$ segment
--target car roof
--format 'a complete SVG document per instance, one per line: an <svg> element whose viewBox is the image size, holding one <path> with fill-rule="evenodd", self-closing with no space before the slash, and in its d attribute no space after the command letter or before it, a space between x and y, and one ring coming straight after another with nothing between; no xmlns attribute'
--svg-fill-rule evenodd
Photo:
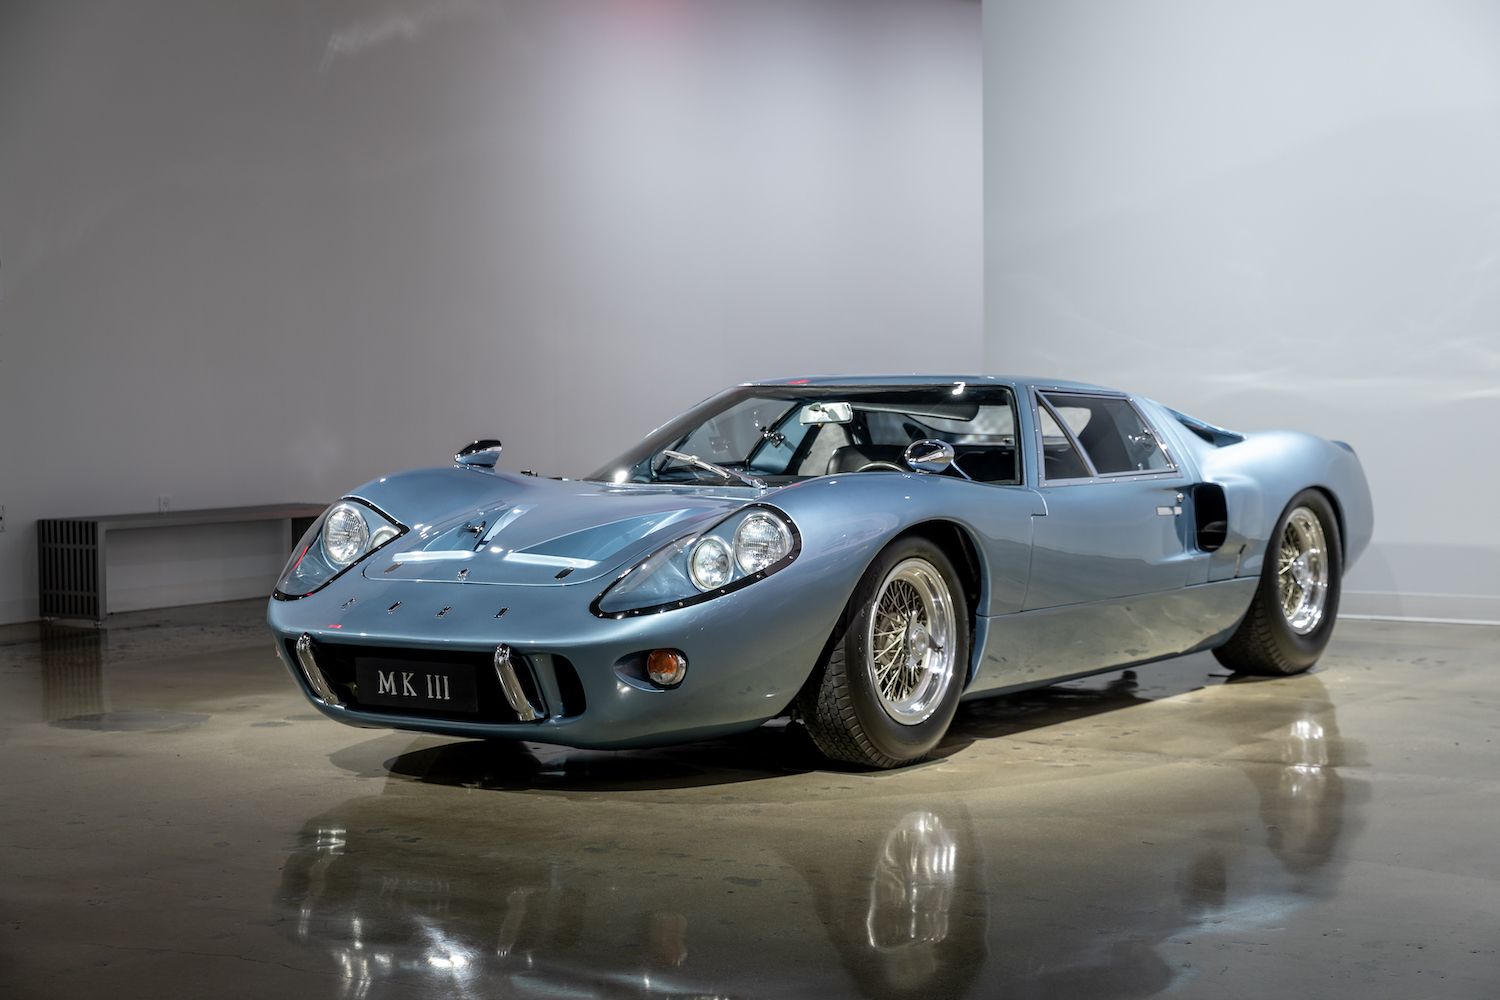
<svg viewBox="0 0 1500 1000"><path fill-rule="evenodd" d="M949 384L960 382L976 385L992 384L998 385L1032 386L1093 390L1120 391L1088 383L1053 378L959 374L908 373L904 374L803 376L749 381L743 385L764 386L805 385L835 387Z"/></svg>

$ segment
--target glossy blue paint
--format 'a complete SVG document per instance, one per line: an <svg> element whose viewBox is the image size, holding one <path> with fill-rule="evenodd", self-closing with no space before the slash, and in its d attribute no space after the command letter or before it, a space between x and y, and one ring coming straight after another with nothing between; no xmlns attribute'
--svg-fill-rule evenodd
<svg viewBox="0 0 1500 1000"><path fill-rule="evenodd" d="M268 620L288 669L322 713L347 724L613 748L669 743L751 728L785 711L813 670L860 577L877 553L901 533L941 523L963 531L978 556L972 666L966 698L1010 690L1210 647L1226 639L1248 607L1272 527L1291 497L1307 487L1326 489L1341 515L1346 568L1367 545L1373 524L1369 490L1353 453L1310 435L1282 431L1247 435L1241 444L1214 448L1152 401L1131 396L1177 464L1172 475L1048 486L1039 481L1035 416L1026 404L1031 385L1091 389L1078 383L956 375L771 380L757 385L886 386L967 384L1008 386L1016 393L1022 484L970 483L955 476L879 471L826 475L771 489L550 480L467 465L413 470L374 480L350 492L411 529L311 596L270 602ZM491 653L502 642L530 666L550 717L537 723L488 723L323 704L313 696L288 647L304 633L323 644ZM600 618L589 607L612 582L666 543L702 530L750 503L767 505L791 520L800 535L801 552L778 573L694 606L628 618ZM1198 549L1190 505L1174 497L1203 481L1224 487L1230 534L1216 553ZM615 672L617 662L660 646L680 650L690 662L686 679L673 690L659 690ZM582 686L587 709L565 717L557 657L566 658ZM1182 507L1183 514L1158 515L1157 506Z"/></svg>
<svg viewBox="0 0 1500 1000"><path fill-rule="evenodd" d="M1182 505L1176 498L1188 485L1183 476L1139 481L1110 481L1042 487L1049 515L1036 519L1030 578L1024 609L1028 610L1125 598L1139 594L1176 590L1186 586L1192 540L1181 531L1182 516L1160 516L1156 508Z"/></svg>
<svg viewBox="0 0 1500 1000"><path fill-rule="evenodd" d="M1125 599L1060 606L985 619L987 641L974 678L964 698L993 695L1211 648L1228 639L1248 608L1257 579L1243 578L1170 591L1135 595Z"/></svg>

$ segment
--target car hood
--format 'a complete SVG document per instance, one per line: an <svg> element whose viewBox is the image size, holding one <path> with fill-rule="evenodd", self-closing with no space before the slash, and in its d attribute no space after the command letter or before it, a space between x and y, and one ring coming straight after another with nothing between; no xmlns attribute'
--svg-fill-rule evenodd
<svg viewBox="0 0 1500 1000"><path fill-rule="evenodd" d="M757 489L675 487L555 480L457 468L416 470L375 481L352 494L371 503L411 530L367 559L363 575L374 580L414 580L449 583L564 586L617 575L659 547L683 535L706 528L734 510L765 495Z"/></svg>

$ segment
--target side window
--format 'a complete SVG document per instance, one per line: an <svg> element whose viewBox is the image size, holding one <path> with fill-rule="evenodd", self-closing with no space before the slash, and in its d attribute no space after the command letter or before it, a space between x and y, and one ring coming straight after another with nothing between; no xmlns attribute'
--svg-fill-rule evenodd
<svg viewBox="0 0 1500 1000"><path fill-rule="evenodd" d="M1000 485L1012 485L1019 482L1016 454L1015 414L1010 395L1007 391L1003 397L997 393L990 397L998 401L981 403L973 413L961 419L932 415L923 418L929 429L914 428L924 437L936 437L954 445L956 453L955 466L974 481Z"/></svg>
<svg viewBox="0 0 1500 1000"><path fill-rule="evenodd" d="M1097 473L1101 475L1161 472L1175 468L1160 443L1133 406L1125 398L1048 393L1042 396L1067 424L1083 448ZM1044 440L1046 436L1046 425L1044 417Z"/></svg>
<svg viewBox="0 0 1500 1000"><path fill-rule="evenodd" d="M927 432L910 417L903 414L892 412L871 411L865 413L865 425L870 444L881 446L899 446L903 448L912 441L928 436Z"/></svg>
<svg viewBox="0 0 1500 1000"><path fill-rule="evenodd" d="M944 386L919 393L905 390L867 394L850 399L856 418L848 427L852 434L830 451L823 447L825 438L832 433L844 434L845 429L834 425L825 426L809 451L803 474L818 475L879 469L908 471L903 456L908 445L920 439L936 439L954 446L955 458L952 468L942 474L997 485L1018 484L1014 397L1009 388L990 386L969 388ZM820 453L826 456L826 466L818 466Z"/></svg>
<svg viewBox="0 0 1500 1000"><path fill-rule="evenodd" d="M1043 396L1043 405L1038 408L1042 438L1042 477L1044 481L1051 481L1090 478L1091 471L1068 435L1061 427ZM1059 415L1075 433L1087 423L1087 410L1082 414L1066 410Z"/></svg>

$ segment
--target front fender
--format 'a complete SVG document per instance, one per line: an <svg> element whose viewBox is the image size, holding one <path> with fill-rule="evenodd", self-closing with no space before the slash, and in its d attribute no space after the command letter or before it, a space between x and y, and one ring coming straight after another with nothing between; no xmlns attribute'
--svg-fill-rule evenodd
<svg viewBox="0 0 1500 1000"><path fill-rule="evenodd" d="M1023 486L991 486L947 476L889 472L866 472L813 479L787 488L767 499L791 515L803 535L804 556L819 560L828 585L847 597L875 556L891 540L916 525L937 521L953 523L969 535L979 560L981 587L977 608L980 615L1004 614L1021 609L1029 576L1032 516L1046 512L1039 493Z"/></svg>

